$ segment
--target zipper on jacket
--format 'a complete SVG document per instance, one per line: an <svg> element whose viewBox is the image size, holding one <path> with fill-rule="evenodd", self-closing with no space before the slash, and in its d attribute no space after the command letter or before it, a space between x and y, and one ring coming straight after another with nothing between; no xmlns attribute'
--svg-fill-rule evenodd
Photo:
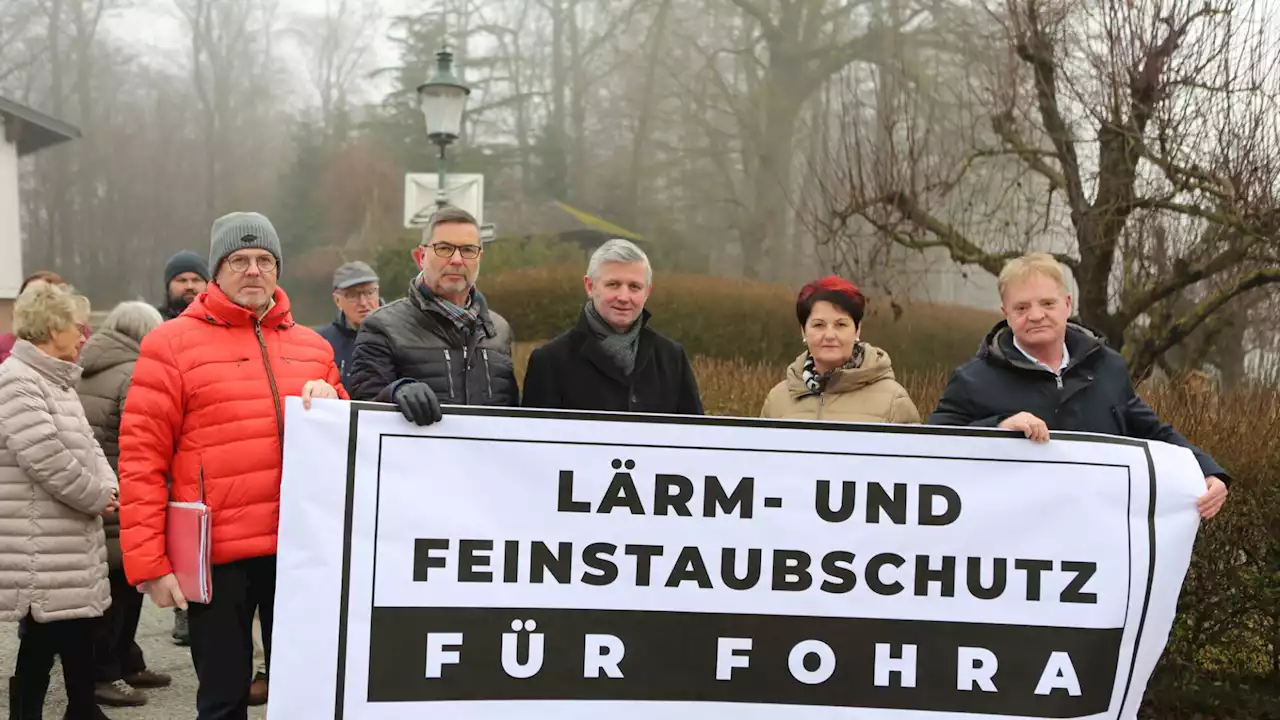
<svg viewBox="0 0 1280 720"><path fill-rule="evenodd" d="M449 348L443 350L446 363L446 372L448 380L449 397L452 399L454 396L454 386L452 374L451 355Z"/></svg>
<svg viewBox="0 0 1280 720"><path fill-rule="evenodd" d="M272 393L277 423L278 436L282 453L283 451L283 416L278 388L270 362L264 336L262 334L260 322L255 318L254 327Z"/></svg>
<svg viewBox="0 0 1280 720"><path fill-rule="evenodd" d="M486 376L487 396L491 401L494 397L493 392L490 366L487 349L481 349L481 352L485 367Z"/></svg>
<svg viewBox="0 0 1280 720"><path fill-rule="evenodd" d="M1061 374L1055 374L1056 385L1059 390L1063 389L1063 380Z"/></svg>
<svg viewBox="0 0 1280 720"><path fill-rule="evenodd" d="M465 340L461 347L464 366L462 376L462 400L463 404L470 404L469 383L469 377L472 367L472 363L469 357L468 348Z"/></svg>

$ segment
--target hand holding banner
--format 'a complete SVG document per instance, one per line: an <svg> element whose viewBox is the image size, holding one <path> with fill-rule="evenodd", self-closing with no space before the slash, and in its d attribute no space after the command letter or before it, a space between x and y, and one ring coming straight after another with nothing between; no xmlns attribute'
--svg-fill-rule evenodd
<svg viewBox="0 0 1280 720"><path fill-rule="evenodd" d="M288 414L272 703L284 717L407 718L437 713L450 718L692 718L731 713L738 718L886 717L925 718L960 712L982 717L1133 717L1167 636L1198 523L1194 502L1204 485L1188 450L1121 438L1060 434L1043 446L991 431L457 408L429 429L411 426L385 406L317 401L313 410Z"/></svg>

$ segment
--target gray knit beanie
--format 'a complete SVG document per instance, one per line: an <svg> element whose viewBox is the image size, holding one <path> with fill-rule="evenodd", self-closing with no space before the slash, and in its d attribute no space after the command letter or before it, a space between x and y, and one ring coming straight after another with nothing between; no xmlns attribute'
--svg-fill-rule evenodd
<svg viewBox="0 0 1280 720"><path fill-rule="evenodd" d="M211 232L211 244L209 266L216 277L222 261L237 250L253 248L267 250L275 257L278 266L282 266L282 253L280 239L271 221L262 214L250 212L234 212L223 216L214 221Z"/></svg>

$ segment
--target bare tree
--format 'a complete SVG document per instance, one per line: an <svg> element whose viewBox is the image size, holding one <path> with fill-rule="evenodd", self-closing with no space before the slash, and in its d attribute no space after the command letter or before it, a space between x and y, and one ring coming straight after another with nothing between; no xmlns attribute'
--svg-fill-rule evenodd
<svg viewBox="0 0 1280 720"><path fill-rule="evenodd" d="M261 118L273 78L275 59L271 41L275 28L276 0L174 0L190 31L190 68L192 84L200 106L205 160L205 181L204 194L208 216L214 216L227 193L228 170L234 157L253 157L239 144L234 143L234 129Z"/></svg>
<svg viewBox="0 0 1280 720"><path fill-rule="evenodd" d="M13 66L16 73L29 75L24 100L44 108L53 116L77 126L89 133L97 121L96 110L99 89L96 82L110 60L101 50L99 31L104 14L121 4L115 0L39 0L27 7L39 15L26 17L29 23L25 32L34 35L43 29L43 50L24 56L26 65ZM78 154L65 147L53 149L37 168L38 183L28 199L28 207L35 210L27 229L40 240L31 244L34 248L33 261L61 267L75 267L82 261L80 238L91 237L95 227L95 205L92 189L95 174L102 168L92 157L95 147L91 146Z"/></svg>
<svg viewBox="0 0 1280 720"><path fill-rule="evenodd" d="M727 2L741 14L728 22L732 44L689 37L703 56L702 71L708 73L722 108L734 119L741 179L735 203L741 208L735 227L742 253L744 273L757 278L768 271L769 245L787 237L797 126L806 104L835 76L854 63L879 63L884 57L884 37L890 36L903 45L925 42L934 37L929 27L947 11L942 3L914 6L893 2L888 7L822 0L710 0L713 9Z"/></svg>
<svg viewBox="0 0 1280 720"><path fill-rule="evenodd" d="M897 118L909 140L894 148L877 147L855 123L828 165L821 219L835 226L855 218L874 227L880 239L914 250L943 249L955 262L998 273L1005 260L1032 247L1054 250L1075 276L1080 316L1123 350L1138 378L1148 374L1159 358L1237 298L1280 279L1276 191L1280 173L1280 148L1274 91L1279 90L1275 50L1252 6L1193 4L1184 0L1096 0L1067 4L1038 0L1012 0L988 11L1000 29L1005 58L968 82L981 90L969 146L960 152L941 150L928 123L908 111ZM979 185L1004 184L987 195L997 209L1011 179L1042 201L1034 217L1020 210L1016 223L1027 229L1021 244L1006 237L1003 245L972 231L971 203L957 202L956 192ZM1053 248L1055 234L1067 242ZM856 113L856 97L846 107Z"/></svg>
<svg viewBox="0 0 1280 720"><path fill-rule="evenodd" d="M0 88L6 87L20 74L28 70L45 56L48 47L35 39L39 36L41 14L37 3L33 0L8 0L4 3L0 3Z"/></svg>
<svg viewBox="0 0 1280 720"><path fill-rule="evenodd" d="M625 202L632 209L628 220L634 225L649 214L645 212L644 191L647 181L649 162L649 152L653 139L653 126L659 99L658 73L661 66L660 59L667 46L672 0L658 0L658 6L644 42L646 49L644 76L636 108Z"/></svg>
<svg viewBox="0 0 1280 720"><path fill-rule="evenodd" d="M330 133L340 133L351 101L351 93L362 76L370 70L371 54L381 14L379 0L324 0L322 11L298 17L289 32L300 41L307 54L307 71L318 100L321 121Z"/></svg>

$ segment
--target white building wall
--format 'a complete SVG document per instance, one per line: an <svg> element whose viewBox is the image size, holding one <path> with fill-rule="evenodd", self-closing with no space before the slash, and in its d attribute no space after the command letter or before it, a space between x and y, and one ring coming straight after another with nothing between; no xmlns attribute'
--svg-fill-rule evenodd
<svg viewBox="0 0 1280 720"><path fill-rule="evenodd" d="M23 276L21 246L21 237L18 154L16 145L5 141L3 127L5 120L0 116L0 300L17 298Z"/></svg>

